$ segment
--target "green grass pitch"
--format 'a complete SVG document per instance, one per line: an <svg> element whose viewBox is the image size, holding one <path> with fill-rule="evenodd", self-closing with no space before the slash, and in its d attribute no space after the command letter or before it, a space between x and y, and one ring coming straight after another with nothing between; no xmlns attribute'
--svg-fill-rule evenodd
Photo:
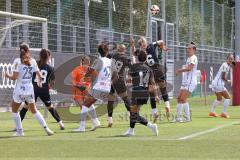
<svg viewBox="0 0 240 160"><path fill-rule="evenodd" d="M50 115L47 120L49 127L56 132L54 136L48 137L40 126L30 113L27 114L27 119L24 120L23 125L25 132L25 137L12 137L13 121L10 113L0 113L0 160L9 159L33 159L37 160L44 159L53 159L57 160L64 159L111 160L118 160L122 159L127 160L146 160L150 159L154 160L159 159L182 160L198 160L207 159L211 160L215 159L217 160L240 159L240 114L239 107L229 107L228 111L231 117L229 119L217 118L209 118L208 114L213 97L208 97L207 100L208 105L204 105L204 99L198 98L190 98L190 105L192 112L192 122L188 123L171 123L163 119L158 121L159 136L155 137L151 131L146 126L136 125L135 133L137 135L133 137L121 137L120 135L128 129L129 125L129 121L121 117L125 112L123 105L119 105L114 111L114 123L113 128L107 128L107 120L106 115L99 118L103 126L94 132L78 133L72 133L72 130L78 127L79 123L67 122L65 124L66 130L60 131L58 125ZM145 115L150 115L151 111L149 104L142 107L141 114ZM176 102L171 100L172 108L172 112L175 113ZM217 113L221 112L222 106L218 106ZM163 111L163 103L157 106ZM79 108L74 108L74 112L79 112ZM91 123L88 122L88 129Z"/></svg>

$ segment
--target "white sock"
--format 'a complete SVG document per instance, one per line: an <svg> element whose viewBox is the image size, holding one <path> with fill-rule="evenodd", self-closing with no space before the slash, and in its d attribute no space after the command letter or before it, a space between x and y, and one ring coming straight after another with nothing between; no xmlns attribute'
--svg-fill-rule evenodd
<svg viewBox="0 0 240 160"><path fill-rule="evenodd" d="M177 106L177 118L182 118L182 114L183 104L182 103L178 103Z"/></svg>
<svg viewBox="0 0 240 160"><path fill-rule="evenodd" d="M147 127L151 128L153 124L150 122L148 122Z"/></svg>
<svg viewBox="0 0 240 160"><path fill-rule="evenodd" d="M93 103L89 108L89 110L95 110L95 107Z"/></svg>
<svg viewBox="0 0 240 160"><path fill-rule="evenodd" d="M215 100L212 105L211 110L212 113L216 113L215 112L216 107L220 104L220 101L216 100Z"/></svg>
<svg viewBox="0 0 240 160"><path fill-rule="evenodd" d="M113 118L112 117L108 117L108 121L109 123L113 123Z"/></svg>
<svg viewBox="0 0 240 160"><path fill-rule="evenodd" d="M46 122L43 117L41 113L38 111L34 114L34 116L39 123L40 123L43 128L48 128Z"/></svg>
<svg viewBox="0 0 240 160"><path fill-rule="evenodd" d="M152 111L152 115L157 114L158 110L157 112L157 108L153 108Z"/></svg>
<svg viewBox="0 0 240 160"><path fill-rule="evenodd" d="M93 119L97 119L98 120L97 116L94 105L91 105L89 109L89 114L92 120Z"/></svg>
<svg viewBox="0 0 240 160"><path fill-rule="evenodd" d="M19 113L12 113L13 119L15 123L17 131L21 131L22 130L22 126L21 119Z"/></svg>
<svg viewBox="0 0 240 160"><path fill-rule="evenodd" d="M167 101L165 103L166 108L170 109L170 103L171 102Z"/></svg>
<svg viewBox="0 0 240 160"><path fill-rule="evenodd" d="M130 127L129 130L131 132L135 131L133 130L135 129Z"/></svg>
<svg viewBox="0 0 240 160"><path fill-rule="evenodd" d="M230 99L225 99L224 102L223 106L222 113L227 113L227 107L228 107L230 103Z"/></svg>
<svg viewBox="0 0 240 160"><path fill-rule="evenodd" d="M81 113L80 126L80 127L84 127L85 129L85 124L88 112L89 109L87 109L89 108L83 105L82 108Z"/></svg>
<svg viewBox="0 0 240 160"><path fill-rule="evenodd" d="M190 120L190 110L189 103L187 102L183 104L184 109L185 113L187 119Z"/></svg>

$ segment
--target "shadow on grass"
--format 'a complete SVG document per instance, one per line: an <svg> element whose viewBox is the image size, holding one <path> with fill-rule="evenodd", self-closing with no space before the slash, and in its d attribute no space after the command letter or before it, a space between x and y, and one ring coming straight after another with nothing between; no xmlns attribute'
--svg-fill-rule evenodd
<svg viewBox="0 0 240 160"><path fill-rule="evenodd" d="M10 136L0 136L0 139L7 139L14 138L16 137Z"/></svg>
<svg viewBox="0 0 240 160"><path fill-rule="evenodd" d="M0 131L0 132L9 133L15 133L16 132L13 128L12 130L8 130ZM24 130L24 133L29 132L35 132L40 130L36 130L32 129L30 130Z"/></svg>
<svg viewBox="0 0 240 160"><path fill-rule="evenodd" d="M133 137L131 136L119 135L116 135L112 136L100 136L96 138L100 138L101 140L101 138L105 139L106 138L111 138L109 139L114 138L120 138Z"/></svg>
<svg viewBox="0 0 240 160"><path fill-rule="evenodd" d="M240 123L236 123L238 124L231 124L234 125L238 125L236 126L240 125Z"/></svg>

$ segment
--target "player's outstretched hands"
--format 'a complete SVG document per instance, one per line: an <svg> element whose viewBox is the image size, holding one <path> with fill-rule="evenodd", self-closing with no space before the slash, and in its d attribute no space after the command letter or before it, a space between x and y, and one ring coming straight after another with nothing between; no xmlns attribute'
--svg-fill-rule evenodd
<svg viewBox="0 0 240 160"><path fill-rule="evenodd" d="M135 43L135 41L133 37L131 37L130 40L130 46L133 47L134 47Z"/></svg>
<svg viewBox="0 0 240 160"><path fill-rule="evenodd" d="M73 85L80 90L82 92L86 90L86 86L82 85Z"/></svg>
<svg viewBox="0 0 240 160"><path fill-rule="evenodd" d="M168 47L164 46L163 49L164 52L168 52L170 49Z"/></svg>

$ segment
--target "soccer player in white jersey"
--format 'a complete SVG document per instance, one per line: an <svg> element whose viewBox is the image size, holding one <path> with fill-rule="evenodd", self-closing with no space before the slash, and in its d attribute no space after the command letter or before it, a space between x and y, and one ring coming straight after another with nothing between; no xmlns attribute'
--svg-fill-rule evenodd
<svg viewBox="0 0 240 160"><path fill-rule="evenodd" d="M196 50L196 46L194 42L190 42L187 47L188 58L187 59L186 65L185 65L181 68L176 70L176 75L178 75L182 73L182 84L180 90L180 92L177 99L177 113L176 122L181 122L183 121L182 116L182 110L184 107L186 118L185 122L186 121L187 122L191 121L190 114L190 109L189 104L187 101L187 99L194 90L196 88L197 82L197 70L198 60L196 54L195 56Z"/></svg>
<svg viewBox="0 0 240 160"><path fill-rule="evenodd" d="M222 101L222 97L226 98L225 99L223 105L223 107L222 112L220 116L224 118L229 118L229 116L227 113L227 107L229 106L230 100L230 96L227 89L225 87L225 83L231 83L231 81L227 79L227 76L229 72L230 72L233 65L235 64L233 54L229 54L227 57L227 58L226 62L223 63L220 68L212 83L212 90L214 91L217 98L216 99L213 103L210 111L209 116L213 117L217 117L218 116L215 112L215 110L218 104Z"/></svg>
<svg viewBox="0 0 240 160"><path fill-rule="evenodd" d="M39 82L39 86L41 86L41 75L40 73L36 62L30 55L28 46L26 44L22 44L21 46L20 44L20 64L18 63L15 64L12 75L5 73L6 77L12 80L17 80L17 82L13 92L13 100L11 105L13 114L13 118L16 126L16 132L13 136L24 136L20 115L19 116L18 110L22 102L27 102L29 108L34 115L35 117L43 127L45 131L49 136L54 134L48 127L44 119L41 114L36 108L34 97L34 93L32 81L32 76L35 71L38 76Z"/></svg>
<svg viewBox="0 0 240 160"><path fill-rule="evenodd" d="M100 122L97 117L95 110L91 109L87 110L87 109L92 107L94 103L98 100L108 101L108 96L110 92L111 87L112 77L113 74L112 69L115 66L112 66L111 59L107 58L108 52L109 51L108 47L108 43L104 42L102 42L98 47L98 51L100 55L100 57L94 62L92 67L90 67L86 74L86 76L91 75L92 78L94 82L92 86L93 86L89 93L85 98L83 102L81 115L80 126L79 128L74 130L76 132L84 132L85 130L85 123L87 115L87 111L88 112L91 118L92 122L92 127L91 131L93 131L100 127ZM82 110L86 109L86 111L85 112Z"/></svg>

